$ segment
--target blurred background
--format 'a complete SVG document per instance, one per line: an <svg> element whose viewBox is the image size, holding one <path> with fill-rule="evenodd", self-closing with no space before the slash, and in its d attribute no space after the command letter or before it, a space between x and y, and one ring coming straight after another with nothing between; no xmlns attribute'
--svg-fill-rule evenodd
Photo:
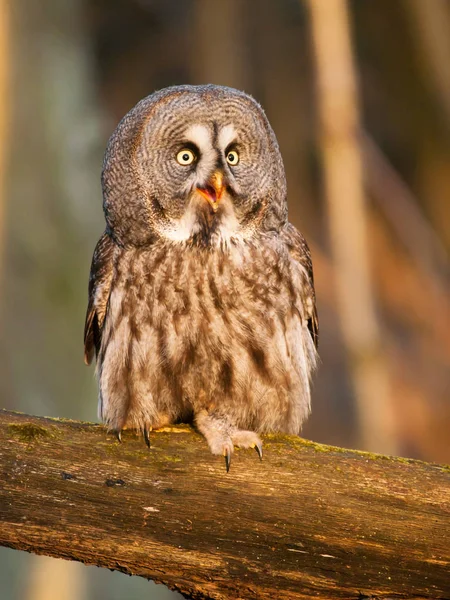
<svg viewBox="0 0 450 600"><path fill-rule="evenodd" d="M104 227L101 200L100 173L105 144L119 120L139 99L164 86L183 83L216 83L244 89L262 103L279 140L287 171L290 220L303 231L312 248L321 331L320 347L321 365L314 382L312 415L303 436L321 442L443 462L450 462L450 322L449 305L450 195L450 2L446 0L326 0L39 0L0 0L0 403L3 408L35 414L96 421L96 390L93 368L84 367L82 342L89 267L94 246ZM0 596L6 600L161 599L178 597L161 586L97 568L0 549Z"/></svg>

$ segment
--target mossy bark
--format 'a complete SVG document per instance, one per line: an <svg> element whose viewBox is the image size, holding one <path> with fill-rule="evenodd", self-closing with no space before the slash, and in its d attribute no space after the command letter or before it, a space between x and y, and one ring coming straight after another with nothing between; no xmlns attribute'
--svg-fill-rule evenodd
<svg viewBox="0 0 450 600"><path fill-rule="evenodd" d="M169 428L152 434L150 451L133 432L124 432L121 445L99 425L36 417L0 411L0 544L12 548L74 560L153 579L192 598L237 599L376 598L450 598L450 475L448 467L324 446L288 436L274 435L264 437L264 457L261 463L254 451L236 451L229 474L222 459L211 456L204 440L187 426Z"/></svg>

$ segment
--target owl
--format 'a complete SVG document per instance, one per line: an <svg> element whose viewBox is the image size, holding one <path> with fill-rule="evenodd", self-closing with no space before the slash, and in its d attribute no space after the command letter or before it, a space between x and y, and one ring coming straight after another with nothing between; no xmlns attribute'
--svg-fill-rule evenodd
<svg viewBox="0 0 450 600"><path fill-rule="evenodd" d="M139 102L121 121L107 144L102 174L103 206L107 226L95 249L91 267L84 339L86 364L96 355L99 390L99 417L120 438L123 427L139 430L150 447L149 431L179 422L191 422L204 437L214 455L224 455L227 472L235 447L254 448L262 458L261 432L298 433L310 410L310 380L317 361L318 326L310 251L303 236L288 222L285 171L275 135L260 105L250 95L224 86L185 86L162 89Z"/></svg>

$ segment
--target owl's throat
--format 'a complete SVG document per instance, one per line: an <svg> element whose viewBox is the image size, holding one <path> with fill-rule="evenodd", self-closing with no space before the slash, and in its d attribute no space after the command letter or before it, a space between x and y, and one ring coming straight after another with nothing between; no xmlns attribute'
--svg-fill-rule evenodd
<svg viewBox="0 0 450 600"><path fill-rule="evenodd" d="M185 211L181 218L175 220L168 217L160 219L164 224L161 233L164 237L176 242L188 242L196 246L212 246L228 242L237 235L241 235L241 227L235 211L234 202L234 196L232 190L225 188L222 195L217 194L217 190L204 185L201 189L208 196L209 200L200 193L201 188L196 188L193 194L187 199Z"/></svg>
<svg viewBox="0 0 450 600"><path fill-rule="evenodd" d="M208 238L216 231L221 219L221 210L220 212L218 203L214 207L212 203L203 203L197 207L197 219L199 232L202 237Z"/></svg>

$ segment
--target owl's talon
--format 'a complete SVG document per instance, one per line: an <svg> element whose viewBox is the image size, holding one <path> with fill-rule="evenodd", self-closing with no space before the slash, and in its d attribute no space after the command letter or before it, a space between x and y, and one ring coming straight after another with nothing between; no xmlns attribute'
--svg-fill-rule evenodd
<svg viewBox="0 0 450 600"><path fill-rule="evenodd" d="M114 430L114 434L116 438L119 443L122 443L122 431L120 430Z"/></svg>
<svg viewBox="0 0 450 600"><path fill-rule="evenodd" d="M255 443L254 447L259 457L260 461L262 461L263 453L262 448L262 444L261 442L256 444Z"/></svg>
<svg viewBox="0 0 450 600"><path fill-rule="evenodd" d="M229 448L228 447L224 449L224 453L226 469L227 473L228 473L230 468L231 462L231 453Z"/></svg>
<svg viewBox="0 0 450 600"><path fill-rule="evenodd" d="M143 434L145 443L150 450L151 445L150 442L149 429L145 428L143 430Z"/></svg>

